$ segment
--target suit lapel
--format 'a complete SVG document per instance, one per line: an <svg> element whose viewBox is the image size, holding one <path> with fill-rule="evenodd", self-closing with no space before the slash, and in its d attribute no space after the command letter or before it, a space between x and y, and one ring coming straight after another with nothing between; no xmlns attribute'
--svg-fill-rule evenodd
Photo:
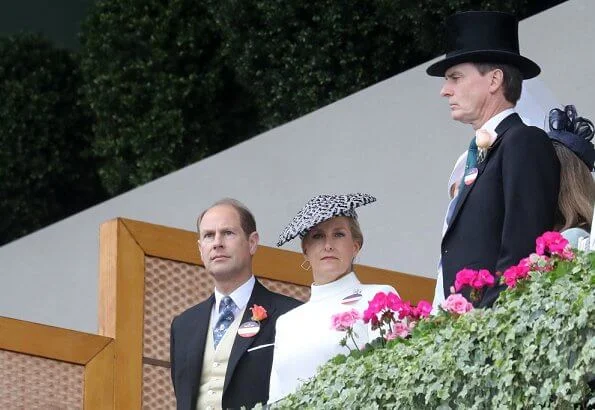
<svg viewBox="0 0 595 410"><path fill-rule="evenodd" d="M200 381L202 370L205 346L208 332L210 328L210 318L213 304L215 303L215 297L213 293L210 298L204 303L199 305L194 320L197 325L192 328L187 341L188 345L187 350L187 356L188 368L196 370L190 373L192 376L191 387L193 404L197 400Z"/></svg>
<svg viewBox="0 0 595 410"><path fill-rule="evenodd" d="M272 320L266 319L260 323L260 330L258 334L253 337L243 337L236 335L230 355L226 372L223 390L224 395L230 381L239 360L246 351L263 332L264 328L267 326L272 326ZM254 304L262 305L267 311L268 318L270 318L275 310L273 306L267 304L271 301L268 297L268 291L256 279L251 296L248 302L243 316L240 325L251 320L252 313L250 309Z"/></svg>
<svg viewBox="0 0 595 410"><path fill-rule="evenodd" d="M488 151L486 156L482 162L477 165L478 174L473 183L469 186L465 185L460 193L448 227L443 237L444 238L455 224L459 212L468 196L477 183L483 172L489 160L500 144L504 135L508 129L515 125L522 124L522 121L518 115L519 114L514 113L502 120L495 130L498 136Z"/></svg>

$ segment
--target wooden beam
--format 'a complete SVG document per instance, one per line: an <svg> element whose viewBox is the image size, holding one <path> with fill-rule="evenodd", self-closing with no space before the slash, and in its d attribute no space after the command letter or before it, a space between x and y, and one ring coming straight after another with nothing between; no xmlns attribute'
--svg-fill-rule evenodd
<svg viewBox="0 0 595 410"><path fill-rule="evenodd" d="M115 385L114 400L116 409L140 409L142 398L142 358L143 336L144 294L144 278L145 252L120 218L102 224L100 231L100 313L100 334L115 338L115 356L114 381Z"/></svg>
<svg viewBox="0 0 595 410"><path fill-rule="evenodd" d="M0 349L36 356L43 357L65 362L84 365L88 362L111 342L111 338L76 331L4 317L0 317Z"/></svg>
<svg viewBox="0 0 595 410"><path fill-rule="evenodd" d="M89 410L94 409L114 409L115 405L114 396L114 388L115 390L114 377L115 349L115 342L112 341L107 345L85 366L84 377L84 408Z"/></svg>
<svg viewBox="0 0 595 410"><path fill-rule="evenodd" d="M200 257L197 244L197 234L194 232L153 224L126 219L120 219L147 255L164 258L197 265L204 265Z"/></svg>

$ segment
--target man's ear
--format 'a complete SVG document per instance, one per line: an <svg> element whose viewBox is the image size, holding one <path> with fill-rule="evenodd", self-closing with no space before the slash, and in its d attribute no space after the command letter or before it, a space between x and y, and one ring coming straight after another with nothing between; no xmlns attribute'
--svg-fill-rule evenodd
<svg viewBox="0 0 595 410"><path fill-rule="evenodd" d="M495 69L490 72L490 83L489 88L490 92L494 93L503 86L503 71L500 69Z"/></svg>
<svg viewBox="0 0 595 410"><path fill-rule="evenodd" d="M250 254L253 255L255 254L258 246L259 241L259 237L258 233L255 231L249 235L248 240L250 248Z"/></svg>

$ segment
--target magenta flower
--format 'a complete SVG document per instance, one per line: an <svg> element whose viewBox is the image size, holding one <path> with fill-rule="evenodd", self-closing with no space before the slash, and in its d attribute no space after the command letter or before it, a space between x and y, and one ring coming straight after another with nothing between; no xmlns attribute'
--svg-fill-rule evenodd
<svg viewBox="0 0 595 410"><path fill-rule="evenodd" d="M476 277L473 282L472 285L475 289L480 289L484 287L485 286L493 286L495 281L494 277L488 270L484 269L483 269L478 272Z"/></svg>
<svg viewBox="0 0 595 410"><path fill-rule="evenodd" d="M376 317L375 313L370 307L364 311L363 316L363 320L366 324L374 317Z"/></svg>
<svg viewBox="0 0 595 410"><path fill-rule="evenodd" d="M486 286L494 286L495 280L493 276L488 270L484 269L478 271L470 269L463 269L457 273L455 281L455 289L458 293L464 286L468 286L474 289L479 290Z"/></svg>
<svg viewBox="0 0 595 410"><path fill-rule="evenodd" d="M388 298L386 293L382 292L378 292L369 303L369 308L373 308L371 309L374 310L374 313L378 313L380 312L387 307Z"/></svg>
<svg viewBox="0 0 595 410"><path fill-rule="evenodd" d="M506 284L509 288L515 287L518 281L527 277L531 269L528 260L530 258L524 258L518 265L509 267L503 274L503 279Z"/></svg>
<svg viewBox="0 0 595 410"><path fill-rule="evenodd" d="M414 311L414 309L411 305L410 301L402 301L402 302L398 310L398 315L401 320L409 316L413 315Z"/></svg>
<svg viewBox="0 0 595 410"><path fill-rule="evenodd" d="M546 232L536 239L536 253L539 255L545 255L547 252L551 255L558 255L564 258L573 257L573 255L569 247L569 243L559 232L549 231L551 232Z"/></svg>
<svg viewBox="0 0 595 410"><path fill-rule="evenodd" d="M455 281L455 289L457 292L461 290L464 286L469 285L473 280L477 273L478 272L471 269L462 269L457 273Z"/></svg>
<svg viewBox="0 0 595 410"><path fill-rule="evenodd" d="M469 302L468 302L466 298L460 294L451 294L446 300L442 302L441 306L445 311L456 314L461 315L467 313L473 309L473 305Z"/></svg>
<svg viewBox="0 0 595 410"><path fill-rule="evenodd" d="M429 316L432 310L432 304L429 302L424 300L420 300L418 303L416 309L415 307L417 317L425 318Z"/></svg>
<svg viewBox="0 0 595 410"><path fill-rule="evenodd" d="M400 297L396 294L392 292L389 292L387 296L387 307L392 310L396 312L400 310L402 303L402 301Z"/></svg>

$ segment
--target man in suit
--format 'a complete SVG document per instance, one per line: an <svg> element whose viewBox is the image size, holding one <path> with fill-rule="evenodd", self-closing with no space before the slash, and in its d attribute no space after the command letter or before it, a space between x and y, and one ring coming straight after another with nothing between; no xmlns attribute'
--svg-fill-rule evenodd
<svg viewBox="0 0 595 410"><path fill-rule="evenodd" d="M445 58L431 65L427 70L427 74L446 78L439 94L448 99L452 119L472 126L477 136L470 143L464 176L451 213L447 217L448 226L442 240L441 251L444 297L449 295L458 271L464 268L476 269L488 269L491 273L502 272L535 250L535 238L553 227L558 198L560 166L550 140L542 129L525 125L514 110L521 93L523 79L534 78L541 70L534 62L519 54L518 35L518 22L511 14L496 12L466 12L453 15L446 22L449 51ZM497 286L485 291L477 305L484 307L492 305L503 287Z"/></svg>
<svg viewBox="0 0 595 410"><path fill-rule="evenodd" d="M171 324L170 352L172 380L179 410L252 407L259 403L266 403L268 399L269 383L272 362L276 318L300 304L297 300L271 292L258 282L252 274L252 258L256 251L259 239L254 218L249 210L241 203L232 199L225 199L217 202L199 216L197 223L199 237L198 244L204 266L215 282L214 292L207 300L192 307L175 318Z"/></svg>

